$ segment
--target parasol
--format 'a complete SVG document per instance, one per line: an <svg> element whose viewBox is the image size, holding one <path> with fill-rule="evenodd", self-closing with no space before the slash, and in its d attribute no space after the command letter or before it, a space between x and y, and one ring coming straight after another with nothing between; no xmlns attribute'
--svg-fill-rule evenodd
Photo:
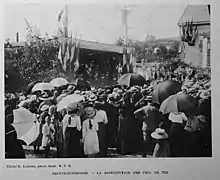
<svg viewBox="0 0 220 180"><path fill-rule="evenodd" d="M175 94L181 91L181 86L183 86L179 83L175 81L169 80L168 80L156 86L153 92L152 99L153 102L157 102L161 104L163 101L171 95Z"/></svg>
<svg viewBox="0 0 220 180"><path fill-rule="evenodd" d="M164 113L162 114L173 113L177 113L182 112L186 114L196 112L198 104L197 100L191 96L187 94L180 92L178 94L172 95L163 101L160 107L160 112Z"/></svg>
<svg viewBox="0 0 220 180"><path fill-rule="evenodd" d="M50 91L54 89L55 88L51 85L53 84L48 83L40 82L42 83L38 83L35 85L34 86L32 89L32 92L40 91L44 91L49 90Z"/></svg>
<svg viewBox="0 0 220 180"><path fill-rule="evenodd" d="M70 104L82 101L84 100L84 97L80 95L76 94L73 94L69 95L65 97L61 100L59 101L57 107L57 111L59 111L63 109L68 107Z"/></svg>
<svg viewBox="0 0 220 180"><path fill-rule="evenodd" d="M51 83L53 87L58 87L66 85L69 83L66 79L62 78L56 78L51 81L49 82Z"/></svg>
<svg viewBox="0 0 220 180"><path fill-rule="evenodd" d="M14 127L17 133L17 138L24 141L28 145L35 141L38 136L39 132L39 124L35 115L33 114L28 110L22 107L19 108L14 110L13 109L14 120L12 124Z"/></svg>
<svg viewBox="0 0 220 180"><path fill-rule="evenodd" d="M132 73L128 73L123 75L122 75L118 81L119 86L120 85L133 86L135 85L142 86L145 84L147 84L147 82L145 78L139 74Z"/></svg>

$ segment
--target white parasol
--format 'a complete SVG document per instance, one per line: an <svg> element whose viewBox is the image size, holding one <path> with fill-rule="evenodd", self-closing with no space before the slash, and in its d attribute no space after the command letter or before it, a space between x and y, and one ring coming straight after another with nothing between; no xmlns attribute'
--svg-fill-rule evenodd
<svg viewBox="0 0 220 180"><path fill-rule="evenodd" d="M63 109L68 107L70 104L82 101L84 100L84 97L80 95L76 94L71 94L73 95L69 95L65 97L60 101L59 102L57 106L57 111L59 111Z"/></svg>
<svg viewBox="0 0 220 180"><path fill-rule="evenodd" d="M13 125L17 133L17 138L23 140L28 145L35 141L39 133L39 124L38 124L36 116L33 114L28 110L22 107L19 108L14 110L13 109L14 121L12 125Z"/></svg>

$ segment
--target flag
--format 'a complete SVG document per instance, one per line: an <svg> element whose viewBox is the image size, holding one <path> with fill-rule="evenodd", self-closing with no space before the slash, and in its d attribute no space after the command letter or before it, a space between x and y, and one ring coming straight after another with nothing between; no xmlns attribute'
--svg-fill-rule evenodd
<svg viewBox="0 0 220 180"><path fill-rule="evenodd" d="M76 43L76 37L75 40L72 38L72 33L71 36L69 48L70 53L69 56L70 56L69 59L70 71L72 71L72 63L74 60L75 55Z"/></svg>
<svg viewBox="0 0 220 180"><path fill-rule="evenodd" d="M190 25L189 32L190 36L194 35L193 34L193 20L192 18Z"/></svg>
<svg viewBox="0 0 220 180"><path fill-rule="evenodd" d="M127 48L125 46L123 49L123 65L125 65L127 61L126 58L127 60Z"/></svg>
<svg viewBox="0 0 220 180"><path fill-rule="evenodd" d="M192 39L192 35L190 33L190 21L188 21L187 24L186 37L187 42L191 41Z"/></svg>
<svg viewBox="0 0 220 180"><path fill-rule="evenodd" d="M59 29L58 27L61 36L68 37L68 11L67 6L66 4L65 9L64 7L60 13L59 13L58 17Z"/></svg>
<svg viewBox="0 0 220 180"><path fill-rule="evenodd" d="M186 30L184 25L182 25L182 41L185 41L186 39Z"/></svg>
<svg viewBox="0 0 220 180"><path fill-rule="evenodd" d="M68 70L67 69L67 63L70 57L70 52L69 47L70 43L68 39L68 13L67 4L61 11L58 16L58 18L59 28L58 28L60 36L60 44L58 58L60 61L64 71Z"/></svg>
<svg viewBox="0 0 220 180"><path fill-rule="evenodd" d="M59 59L63 69L65 72L67 69L67 61L68 61L70 56L69 54L69 50L68 46L69 46L68 38L60 38L60 45L59 49L58 58Z"/></svg>
<svg viewBox="0 0 220 180"><path fill-rule="evenodd" d="M74 63L74 72L76 72L79 68L79 63L80 49L80 41L82 40L79 40L76 47L77 52L76 53L76 59Z"/></svg>

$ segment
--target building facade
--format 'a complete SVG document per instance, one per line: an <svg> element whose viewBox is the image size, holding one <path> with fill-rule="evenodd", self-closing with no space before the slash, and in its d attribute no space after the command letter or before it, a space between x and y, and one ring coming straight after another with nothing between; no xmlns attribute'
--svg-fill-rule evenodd
<svg viewBox="0 0 220 180"><path fill-rule="evenodd" d="M186 63L191 64L195 66L205 67L209 67L210 65L210 59L211 45L210 33L211 29L210 24L211 26L210 17L210 6L208 5L189 5L184 12L181 17L178 23L179 28L180 32L180 37L181 41L180 46L180 52L182 55L183 59Z"/></svg>

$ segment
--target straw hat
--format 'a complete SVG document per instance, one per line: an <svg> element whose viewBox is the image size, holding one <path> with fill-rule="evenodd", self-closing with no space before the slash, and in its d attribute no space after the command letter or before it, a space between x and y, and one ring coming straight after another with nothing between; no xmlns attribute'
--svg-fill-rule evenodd
<svg viewBox="0 0 220 180"><path fill-rule="evenodd" d="M72 84L68 86L66 90L63 91L63 93L69 93L75 90L76 86Z"/></svg>
<svg viewBox="0 0 220 180"><path fill-rule="evenodd" d="M97 100L97 96L95 94L91 94L90 96L89 94L88 101L89 101L93 102Z"/></svg>
<svg viewBox="0 0 220 180"><path fill-rule="evenodd" d="M85 117L88 118L92 118L96 115L96 111L95 111L94 107L87 107L84 109L85 115Z"/></svg>
<svg viewBox="0 0 220 180"><path fill-rule="evenodd" d="M54 99L53 98L53 97L48 95L48 94L49 93L45 92L40 95L42 96L38 98L43 101Z"/></svg>
<svg viewBox="0 0 220 180"><path fill-rule="evenodd" d="M200 95L200 98L204 99L208 99L210 97L210 93L207 91L202 91Z"/></svg>
<svg viewBox="0 0 220 180"><path fill-rule="evenodd" d="M40 110L43 111L45 111L49 109L49 105L46 105L46 104L42 106Z"/></svg>
<svg viewBox="0 0 220 180"><path fill-rule="evenodd" d="M78 108L78 107L77 103L73 103L69 105L67 109L68 109L69 113L72 114L72 112L76 111Z"/></svg>
<svg viewBox="0 0 220 180"><path fill-rule="evenodd" d="M166 133L164 129L158 128L155 130L156 131L151 134L152 138L160 140L158 139L167 139L168 138L168 134Z"/></svg>
<svg viewBox="0 0 220 180"><path fill-rule="evenodd" d="M195 117L200 121L204 123L206 122L206 119L204 115L199 115Z"/></svg>
<svg viewBox="0 0 220 180"><path fill-rule="evenodd" d="M80 90L76 90L75 89L74 94L80 94L82 92Z"/></svg>

